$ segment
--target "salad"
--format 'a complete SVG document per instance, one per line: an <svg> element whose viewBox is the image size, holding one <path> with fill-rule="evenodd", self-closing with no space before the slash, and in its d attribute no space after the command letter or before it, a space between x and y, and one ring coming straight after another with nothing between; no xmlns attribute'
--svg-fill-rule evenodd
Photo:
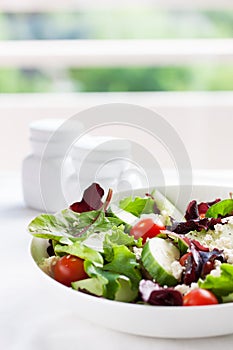
<svg viewBox="0 0 233 350"><path fill-rule="evenodd" d="M233 198L221 200L218 198L211 202L198 203L195 199L189 203L183 216L170 201L157 190L142 197L128 197L121 200L117 206L111 203L112 193L111 188L103 202L104 191L99 184L94 183L85 190L81 201L74 203L68 208L56 214L42 214L32 220L28 227L29 231L33 236L47 240L47 256L39 263L39 267L58 282L72 289L98 297L125 302L166 306L187 306L208 305L233 302Z"/></svg>

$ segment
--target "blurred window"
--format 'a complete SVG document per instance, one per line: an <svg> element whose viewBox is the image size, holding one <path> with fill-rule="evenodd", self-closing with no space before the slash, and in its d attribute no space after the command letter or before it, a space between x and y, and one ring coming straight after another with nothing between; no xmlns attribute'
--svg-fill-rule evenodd
<svg viewBox="0 0 233 350"><path fill-rule="evenodd" d="M84 1L60 0L47 2L43 0L39 2L27 0L3 0L0 5L0 41L10 41L39 40L91 40L160 39L210 39L231 39L233 32L233 4L229 1L196 1L192 9L188 7L185 0L169 1L119 1L117 6L113 0L103 1L98 1L98 6L91 1ZM126 67L112 64L112 67L83 67L68 66L60 68L42 67L13 66L2 63L0 51L0 93L32 92L123 91L169 91L204 90L232 90L233 64L231 58L227 62L216 59L207 62L190 62L190 64L176 63L152 64L130 67L130 61ZM231 40L229 45L233 45Z"/></svg>

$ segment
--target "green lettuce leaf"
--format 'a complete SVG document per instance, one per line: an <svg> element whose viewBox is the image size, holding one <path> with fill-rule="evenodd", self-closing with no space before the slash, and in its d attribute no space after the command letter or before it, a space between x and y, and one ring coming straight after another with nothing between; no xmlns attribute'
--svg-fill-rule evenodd
<svg viewBox="0 0 233 350"><path fill-rule="evenodd" d="M115 223L115 219L105 217L105 213L101 211L94 211L79 213L74 212L68 209L66 209L54 215L44 214L40 215L33 220L31 222L28 227L29 232L35 236L41 238L50 239L60 241L63 239L62 243L70 244L70 241L65 241L64 238L73 241L81 236L84 240L87 234L95 232L101 232L110 230Z"/></svg>
<svg viewBox="0 0 233 350"><path fill-rule="evenodd" d="M226 296L232 293L233 293L233 265L228 264L226 263L220 264L221 274L220 276L214 276L210 274L206 276L205 280L199 279L198 283L199 287L210 290L217 296L219 297Z"/></svg>
<svg viewBox="0 0 233 350"><path fill-rule="evenodd" d="M226 296L222 296L222 302L224 303L233 302L233 293L230 293L230 294Z"/></svg>
<svg viewBox="0 0 233 350"><path fill-rule="evenodd" d="M90 293L98 296L102 296L108 299L121 301L126 302L130 302L135 300L138 294L138 290L133 290L131 287L131 282L129 278L116 272L106 271L93 265L90 261L85 261L84 266L86 272L91 278L80 281L74 282L72 284L72 288L79 290L84 290Z"/></svg>
<svg viewBox="0 0 233 350"><path fill-rule="evenodd" d="M122 225L117 227L115 226L113 226L111 232L105 234L104 247L108 245L112 245L110 246L116 245L120 245L131 246L138 245L142 246L142 239L136 240L133 238L135 237L124 232L124 226Z"/></svg>
<svg viewBox="0 0 233 350"><path fill-rule="evenodd" d="M123 220L123 219L118 217L117 214L115 214L112 210L112 206L111 206L106 213L107 218L116 226L124 225L124 231L128 233L129 233L132 226L128 223Z"/></svg>
<svg viewBox="0 0 233 350"><path fill-rule="evenodd" d="M120 274L115 272L104 271L102 268L99 268L93 265L90 261L86 261L84 265L85 270L88 275L93 278L97 278L101 284L102 286L102 295L107 298L113 300L115 299L115 295L120 286L118 279L120 278Z"/></svg>
<svg viewBox="0 0 233 350"><path fill-rule="evenodd" d="M233 199L225 199L211 206L207 211L205 215L206 217L211 218L218 218L219 214L221 216L231 215L233 212Z"/></svg>
<svg viewBox="0 0 233 350"><path fill-rule="evenodd" d="M119 206L122 209L138 217L142 214L145 214L154 213L154 205L155 203L153 199L149 197L145 198L137 197L133 199L131 196L120 201Z"/></svg>
<svg viewBox="0 0 233 350"><path fill-rule="evenodd" d="M103 266L103 258L101 254L97 251L89 247L85 246L82 242L77 241L70 245L62 245L56 244L55 247L55 253L58 254L68 254L73 255L85 260L90 260L94 264L98 266Z"/></svg>
<svg viewBox="0 0 233 350"><path fill-rule="evenodd" d="M136 245L133 238L121 232L118 228L118 240L117 237L117 229L113 235L109 234L106 234L104 244L104 261L108 260L108 262L102 266L98 266L88 259L84 263L84 267L86 272L90 278L85 280L72 283L72 287L75 289L83 289L90 293L110 299L124 301L131 301L135 300L138 294L138 286L141 279L141 274L139 269L139 265L136 260L135 254L130 251L125 245L117 245L117 242L122 243L124 242L129 245Z"/></svg>
<svg viewBox="0 0 233 350"><path fill-rule="evenodd" d="M139 268L139 264L137 263L135 254L130 251L126 246L113 246L112 251L112 257L111 261L103 266L103 270L105 271L109 271L121 274L129 278L131 282L132 288L133 290L137 290L138 288L139 283L141 279L141 274ZM109 251L108 253L108 259L109 257Z"/></svg>
<svg viewBox="0 0 233 350"><path fill-rule="evenodd" d="M127 211L136 216L139 217L143 214L147 214L154 213L154 205L156 204L157 208L161 211L165 211L168 216L172 216L173 217L178 221L184 220L183 219L183 214L161 193L157 190L152 191L152 197L143 197L145 198L137 197L133 198L132 196L122 199L119 203L119 207L124 210Z"/></svg>
<svg viewBox="0 0 233 350"><path fill-rule="evenodd" d="M104 240L103 243L103 251L105 256L105 260L107 261L111 261L113 256L113 247L119 245L121 245L129 247L135 246L140 247L142 247L142 237L137 240L133 239L135 238L124 232L124 227L122 224L121 226L112 228L111 232L105 234Z"/></svg>
<svg viewBox="0 0 233 350"><path fill-rule="evenodd" d="M98 276L95 277L86 279L74 282L71 283L73 289L78 290L84 290L89 293L101 297L99 296L103 296L105 293L105 285L106 285L108 281L104 277L102 278Z"/></svg>

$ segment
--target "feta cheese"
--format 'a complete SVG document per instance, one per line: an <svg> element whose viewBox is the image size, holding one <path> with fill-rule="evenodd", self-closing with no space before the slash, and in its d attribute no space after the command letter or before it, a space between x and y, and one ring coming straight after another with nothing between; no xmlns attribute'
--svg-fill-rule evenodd
<svg viewBox="0 0 233 350"><path fill-rule="evenodd" d="M233 216L229 216L231 217L224 218L222 219L222 223L228 223L228 224L233 226Z"/></svg>
<svg viewBox="0 0 233 350"><path fill-rule="evenodd" d="M223 231L223 225L218 223L219 224L214 225L215 232L218 234L219 232L221 234Z"/></svg>
<svg viewBox="0 0 233 350"><path fill-rule="evenodd" d="M221 268L220 270L221 262L219 260L215 260L215 268L212 270L211 270L210 274L215 277L219 277L221 274Z"/></svg>
<svg viewBox="0 0 233 350"><path fill-rule="evenodd" d="M187 294L190 290L190 287L188 285L184 284L179 284L181 285L177 285L173 288L178 291L183 295Z"/></svg>
<svg viewBox="0 0 233 350"><path fill-rule="evenodd" d="M213 238L211 234L206 234L203 240L203 244L206 244L208 247L209 243L210 245L213 240Z"/></svg>
<svg viewBox="0 0 233 350"><path fill-rule="evenodd" d="M225 258L227 262L227 263L232 264L233 264L233 249L225 249L223 253Z"/></svg>
<svg viewBox="0 0 233 350"><path fill-rule="evenodd" d="M231 239L227 237L222 237L218 239L217 239L214 244L216 248L223 249L231 249L232 247L232 243L233 243Z"/></svg>
<svg viewBox="0 0 233 350"><path fill-rule="evenodd" d="M194 282L193 283L192 282L190 286L189 286L185 284L181 284L174 287L174 289L178 291L182 294L185 295L191 291L195 289L199 288L198 283Z"/></svg>
<svg viewBox="0 0 233 350"><path fill-rule="evenodd" d="M142 251L142 248L139 248L134 246L133 249L133 251L135 255L137 260L140 260Z"/></svg>
<svg viewBox="0 0 233 350"><path fill-rule="evenodd" d="M187 234L187 237L198 240L199 242L205 246L206 246L212 250L215 248L222 250L229 249L233 249L233 217L229 217L221 220L225 224L219 224L219 223L214 226L214 230L208 230L206 233L205 231L199 232L194 231Z"/></svg>
<svg viewBox="0 0 233 350"><path fill-rule="evenodd" d="M220 267L221 263L222 265L221 261L216 259L214 262L214 266L215 268Z"/></svg>

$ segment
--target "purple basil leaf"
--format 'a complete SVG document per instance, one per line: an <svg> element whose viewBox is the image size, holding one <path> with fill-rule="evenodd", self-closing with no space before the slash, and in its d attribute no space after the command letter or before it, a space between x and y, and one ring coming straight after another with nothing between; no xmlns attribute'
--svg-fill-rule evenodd
<svg viewBox="0 0 233 350"><path fill-rule="evenodd" d="M165 288L161 287L156 283L153 282L149 280L141 280L139 286L139 290L143 301L148 303L152 305L163 306L181 306L183 305L183 301L182 294L178 291L172 288Z"/></svg>

